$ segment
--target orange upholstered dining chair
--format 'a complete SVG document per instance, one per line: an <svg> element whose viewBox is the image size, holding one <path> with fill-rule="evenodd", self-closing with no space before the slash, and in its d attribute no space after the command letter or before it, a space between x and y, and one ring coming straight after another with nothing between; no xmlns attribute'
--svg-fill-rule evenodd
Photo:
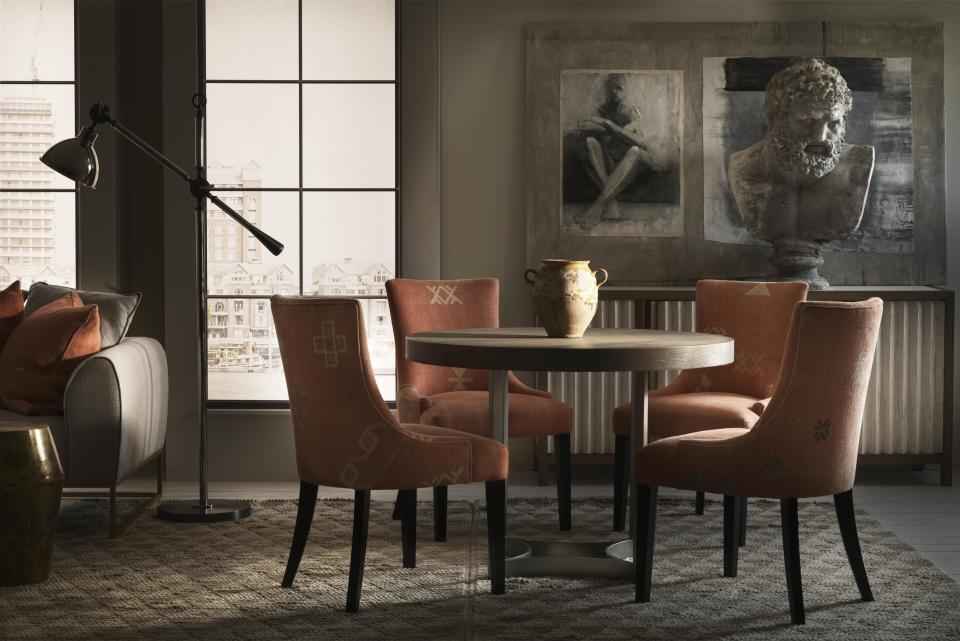
<svg viewBox="0 0 960 641"><path fill-rule="evenodd" d="M434 425L478 435L490 436L487 371L426 365L408 361L405 356L405 340L408 335L419 332L471 328L494 328L499 326L499 281L491 278L457 280L429 280L393 279L385 282L395 335L398 385L398 408L401 421ZM510 373L508 377L508 428L510 437L554 436L560 530L569 530L571 526L570 482L570 435L573 419L571 408L548 393L528 387ZM442 541L445 537L446 486L438 484L434 491L435 521L435 540Z"/></svg>
<svg viewBox="0 0 960 641"><path fill-rule="evenodd" d="M491 586L494 593L504 592L505 481L508 469L508 449L492 439L436 427L399 423L384 402L375 383L368 354L361 308L356 299L272 296L271 302L288 390L294 430L297 467L301 481L298 512L293 540L282 585L291 586L298 569L313 517L319 485L355 489L355 502L352 546L346 611L356 611L360 603L370 506L371 489L400 489L402 509L403 567L415 567L415 504L417 488L483 481L486 485Z"/></svg>
<svg viewBox="0 0 960 641"><path fill-rule="evenodd" d="M732 428L705 431L665 438L637 451L634 470L638 503L635 526L636 601L648 601L650 597L657 493L660 486L724 494L724 576L737 576L738 504L748 497L779 499L788 595L792 622L805 622L800 566L797 498L833 495L842 541L863 601L873 600L862 558L852 500L862 418L883 307L881 299L873 298L862 302L806 302L796 305L780 375L768 407L752 429Z"/></svg>
<svg viewBox="0 0 960 641"><path fill-rule="evenodd" d="M708 429L753 427L762 412L777 380L790 321L796 303L805 300L809 286L800 282L757 282L702 280L696 286L696 331L727 335L735 339L735 360L727 366L685 370L669 386L649 392L648 417L649 441ZM612 420L615 437L614 530L623 530L625 525L628 456L630 427L630 403L615 407ZM696 498L696 513L703 514L705 494L698 492ZM746 503L741 514L745 526ZM743 526L740 544L744 544L745 530Z"/></svg>

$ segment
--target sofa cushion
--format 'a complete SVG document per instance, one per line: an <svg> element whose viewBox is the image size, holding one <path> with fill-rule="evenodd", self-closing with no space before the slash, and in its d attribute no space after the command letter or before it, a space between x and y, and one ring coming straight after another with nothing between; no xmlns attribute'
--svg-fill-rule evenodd
<svg viewBox="0 0 960 641"><path fill-rule="evenodd" d="M9 336L23 318L24 304L20 286L20 281L16 281L0 293L0 353Z"/></svg>
<svg viewBox="0 0 960 641"><path fill-rule="evenodd" d="M24 313L25 317L29 317L39 309L71 292L77 292L84 305L97 305L100 318L100 345L103 350L118 344L126 335L141 299L141 293L125 294L79 290L43 283L36 283L31 286L26 302Z"/></svg>
<svg viewBox="0 0 960 641"><path fill-rule="evenodd" d="M86 358L100 350L100 322L97 305L84 305L77 292L72 292L35 311L21 322L11 334L0 356L0 401L7 409L26 414L61 414L63 407L63 394L70 374Z"/></svg>

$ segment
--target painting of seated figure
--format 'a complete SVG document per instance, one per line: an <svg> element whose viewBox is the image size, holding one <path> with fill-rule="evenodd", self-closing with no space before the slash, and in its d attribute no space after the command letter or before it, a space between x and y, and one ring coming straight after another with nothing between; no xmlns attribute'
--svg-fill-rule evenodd
<svg viewBox="0 0 960 641"><path fill-rule="evenodd" d="M567 235L664 237L683 236L682 175L681 149L683 76L681 71L653 70L563 70L561 86L562 156L562 230Z"/></svg>

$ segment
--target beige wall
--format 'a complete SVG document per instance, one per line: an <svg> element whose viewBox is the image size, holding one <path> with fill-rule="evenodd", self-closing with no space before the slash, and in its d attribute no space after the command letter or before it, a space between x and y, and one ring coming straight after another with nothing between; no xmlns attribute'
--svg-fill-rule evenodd
<svg viewBox="0 0 960 641"><path fill-rule="evenodd" d="M439 170L441 247L440 261L442 277L494 276L502 280L501 319L503 324L528 324L533 320L532 301L521 274L526 267L525 246L525 24L530 22L599 21L838 21L937 20L945 24L946 173L947 177L948 284L956 289L960 282L960 194L960 190L951 187L949 177L960 175L960 129L956 125L960 107L960 77L950 71L960 68L960 4L943 2L732 2L719 0L705 2L439 1L438 11ZM960 455L960 437L955 438L956 461ZM417 214L406 211L406 218Z"/></svg>
<svg viewBox="0 0 960 641"><path fill-rule="evenodd" d="M941 2L709 2L487 1L453 1L403 0L403 197L404 211L403 252L404 274L411 277L497 276L502 282L502 324L529 324L533 314L528 289L521 276L525 267L525 23L532 22L573 21L796 21L935 20L945 22L946 175L960 175L960 129L955 125L960 108L960 78L950 71L960 67L960 4ZM196 477L196 364L193 358L193 309L192 269L179 252L193 242L181 232L190 222L192 201L173 180L167 180L166 337L171 358L172 398L170 434L170 472L172 479ZM289 413L217 413L210 418L210 472L213 479L295 479ZM189 3L165 3L164 23L166 51L164 140L184 158L192 157L192 80L183 77L191 65L177 43L191 38ZM952 189L947 179L948 256L960 257L960 190ZM531 467L532 457L528 446L512 449L512 463L517 467ZM948 260L949 285L960 286L960 260Z"/></svg>

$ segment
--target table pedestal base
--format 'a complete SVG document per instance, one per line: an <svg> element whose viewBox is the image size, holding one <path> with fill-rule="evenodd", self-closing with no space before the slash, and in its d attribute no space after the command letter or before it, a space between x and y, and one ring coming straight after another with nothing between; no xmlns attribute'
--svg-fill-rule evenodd
<svg viewBox="0 0 960 641"><path fill-rule="evenodd" d="M555 542L523 541L515 539L507 539L506 576L597 576L615 579L634 580L634 567L632 561L632 541L628 540L614 543L606 542Z"/></svg>

